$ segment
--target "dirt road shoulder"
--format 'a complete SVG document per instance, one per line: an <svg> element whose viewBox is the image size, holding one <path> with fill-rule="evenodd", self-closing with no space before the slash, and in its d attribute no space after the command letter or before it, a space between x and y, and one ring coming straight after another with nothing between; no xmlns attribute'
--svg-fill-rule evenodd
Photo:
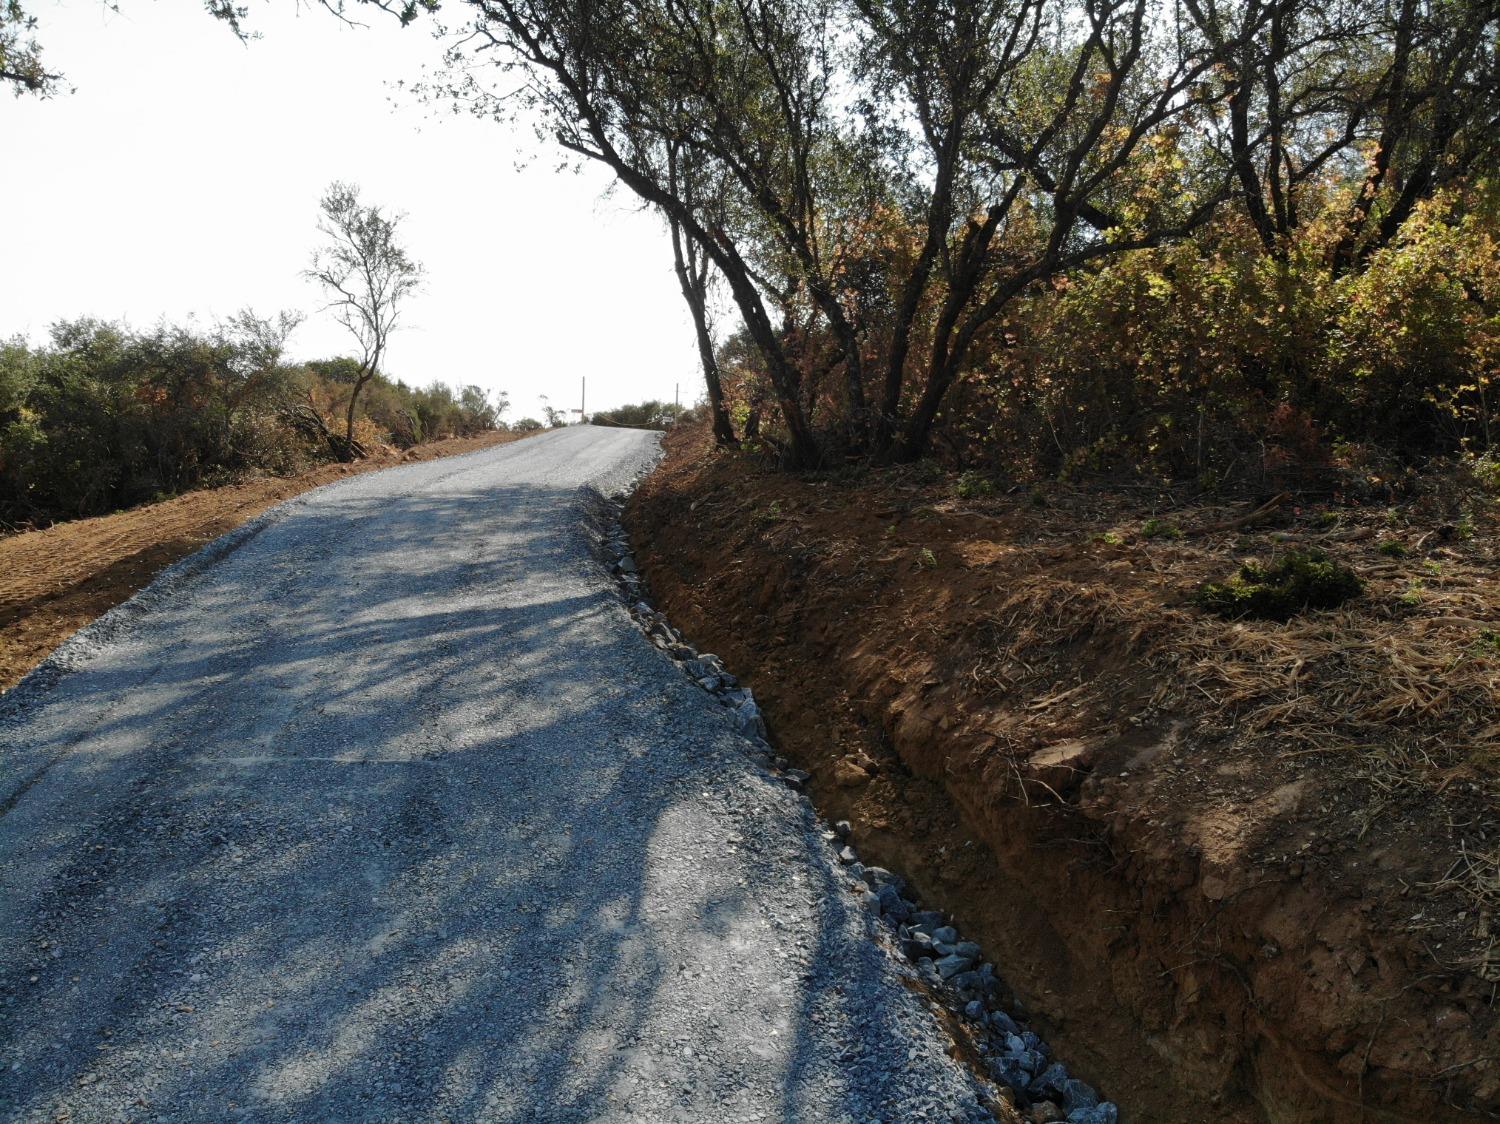
<svg viewBox="0 0 1500 1124"><path fill-rule="evenodd" d="M496 432L473 437L448 439L402 451L390 450L352 465L326 464L290 477L264 477L222 487L191 492L171 499L104 516L57 524L44 530L24 532L0 538L0 691L11 688L66 638L148 584L161 570L276 504L308 490L345 477L407 463L463 454L520 438L519 434Z"/></svg>

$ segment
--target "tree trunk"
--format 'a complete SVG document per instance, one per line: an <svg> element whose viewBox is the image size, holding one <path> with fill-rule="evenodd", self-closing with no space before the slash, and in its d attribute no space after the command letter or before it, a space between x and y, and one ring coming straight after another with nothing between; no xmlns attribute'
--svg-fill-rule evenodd
<svg viewBox="0 0 1500 1124"><path fill-rule="evenodd" d="M737 442L723 398L722 387L707 319L706 304L707 262L697 260L703 251L694 249L692 242L684 247L681 226L675 218L668 217L674 254L674 264L684 298L692 314L710 407L714 438L718 445L732 445Z"/></svg>
<svg viewBox="0 0 1500 1124"><path fill-rule="evenodd" d="M346 426L344 438L345 450L342 460L349 461L356 459L355 449L359 447L354 438L353 434L357 401L360 392L373 375L373 370L361 372L351 389L351 394L346 415Z"/></svg>

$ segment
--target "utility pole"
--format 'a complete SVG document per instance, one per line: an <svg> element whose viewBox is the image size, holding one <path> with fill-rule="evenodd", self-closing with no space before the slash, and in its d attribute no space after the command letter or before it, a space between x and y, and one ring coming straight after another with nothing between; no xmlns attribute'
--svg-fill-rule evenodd
<svg viewBox="0 0 1500 1124"><path fill-rule="evenodd" d="M674 383L674 406L680 407L680 383Z"/></svg>
<svg viewBox="0 0 1500 1124"><path fill-rule="evenodd" d="M586 423L587 416L585 411L586 407L586 376L581 376L580 407L580 424Z"/></svg>

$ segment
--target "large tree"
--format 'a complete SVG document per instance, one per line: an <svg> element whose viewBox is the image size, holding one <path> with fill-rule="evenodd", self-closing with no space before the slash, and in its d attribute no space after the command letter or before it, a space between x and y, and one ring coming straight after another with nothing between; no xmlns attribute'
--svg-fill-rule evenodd
<svg viewBox="0 0 1500 1124"><path fill-rule="evenodd" d="M452 56L458 78L448 91L484 113L524 105L568 152L606 164L625 186L662 211L680 240L697 248L722 276L757 347L782 414L788 460L808 464L834 450L917 456L973 348L1012 301L1040 281L1089 261L1184 234L1206 219L1229 192L1229 171L1199 147L1194 130L1228 91L1212 79L1222 54L1206 36L1164 22L1154 0L899 0L611 0L583 5L557 0L470 0L467 36ZM808 417L830 371L839 371L836 423L816 434ZM727 190L711 209L676 172L684 160ZM486 58L501 68L493 84L473 64Z"/></svg>

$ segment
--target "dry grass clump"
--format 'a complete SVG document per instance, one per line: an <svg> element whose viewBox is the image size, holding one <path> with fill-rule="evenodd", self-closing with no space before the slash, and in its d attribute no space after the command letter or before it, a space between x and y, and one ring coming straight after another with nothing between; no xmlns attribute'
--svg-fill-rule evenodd
<svg viewBox="0 0 1500 1124"><path fill-rule="evenodd" d="M1460 841L1457 856L1441 878L1420 887L1435 896L1445 893L1457 893L1476 910L1475 936L1482 949L1475 958L1475 970L1484 980L1500 983L1500 952L1494 927L1494 918L1500 907L1500 851L1476 852Z"/></svg>
<svg viewBox="0 0 1500 1124"><path fill-rule="evenodd" d="M1500 760L1500 654L1484 643L1487 622L1448 614L1404 618L1353 610L1311 615L1284 624L1245 621L1232 624L1184 615L1170 640L1153 645L1147 657L1173 673L1162 681L1156 701L1160 706L1180 701L1236 716L1239 726L1250 731L1274 730L1295 751L1365 750L1390 741L1397 734L1440 770L1467 763L1489 773Z"/></svg>
<svg viewBox="0 0 1500 1124"><path fill-rule="evenodd" d="M1038 576L1024 581L1002 604L992 618L993 626L1010 637L1007 655L1018 660L1038 648L1072 643L1128 621L1132 614L1124 599L1105 585L1080 583L1068 580Z"/></svg>
<svg viewBox="0 0 1500 1124"><path fill-rule="evenodd" d="M1126 599L1101 583L1079 583L1042 574L1021 579L1015 589L996 610L977 622L970 631L979 655L969 677L983 693L1007 692L1023 680L1036 677L1059 662L1062 648L1130 623L1133 615Z"/></svg>
<svg viewBox="0 0 1500 1124"><path fill-rule="evenodd" d="M971 677L983 690L1009 690L1021 682L1071 666L1081 681L1102 664L1123 677L1150 682L1148 708L1210 721L1232 719L1238 733L1274 733L1285 754L1349 751L1367 759L1376 773L1395 772L1408 780L1443 785L1460 775L1486 779L1500 775L1500 587L1481 573L1445 580L1442 589L1424 590L1419 600L1403 594L1400 574L1383 574L1369 581L1370 595L1336 610L1305 612L1286 621L1251 619L1227 621L1196 608L1165 605L1162 590L1125 579L1120 585L1083 581L1056 573L1036 572L1016 578L1011 591L971 634L978 655ZM1221 552L1172 547L1171 567L1183 580L1223 563Z"/></svg>

